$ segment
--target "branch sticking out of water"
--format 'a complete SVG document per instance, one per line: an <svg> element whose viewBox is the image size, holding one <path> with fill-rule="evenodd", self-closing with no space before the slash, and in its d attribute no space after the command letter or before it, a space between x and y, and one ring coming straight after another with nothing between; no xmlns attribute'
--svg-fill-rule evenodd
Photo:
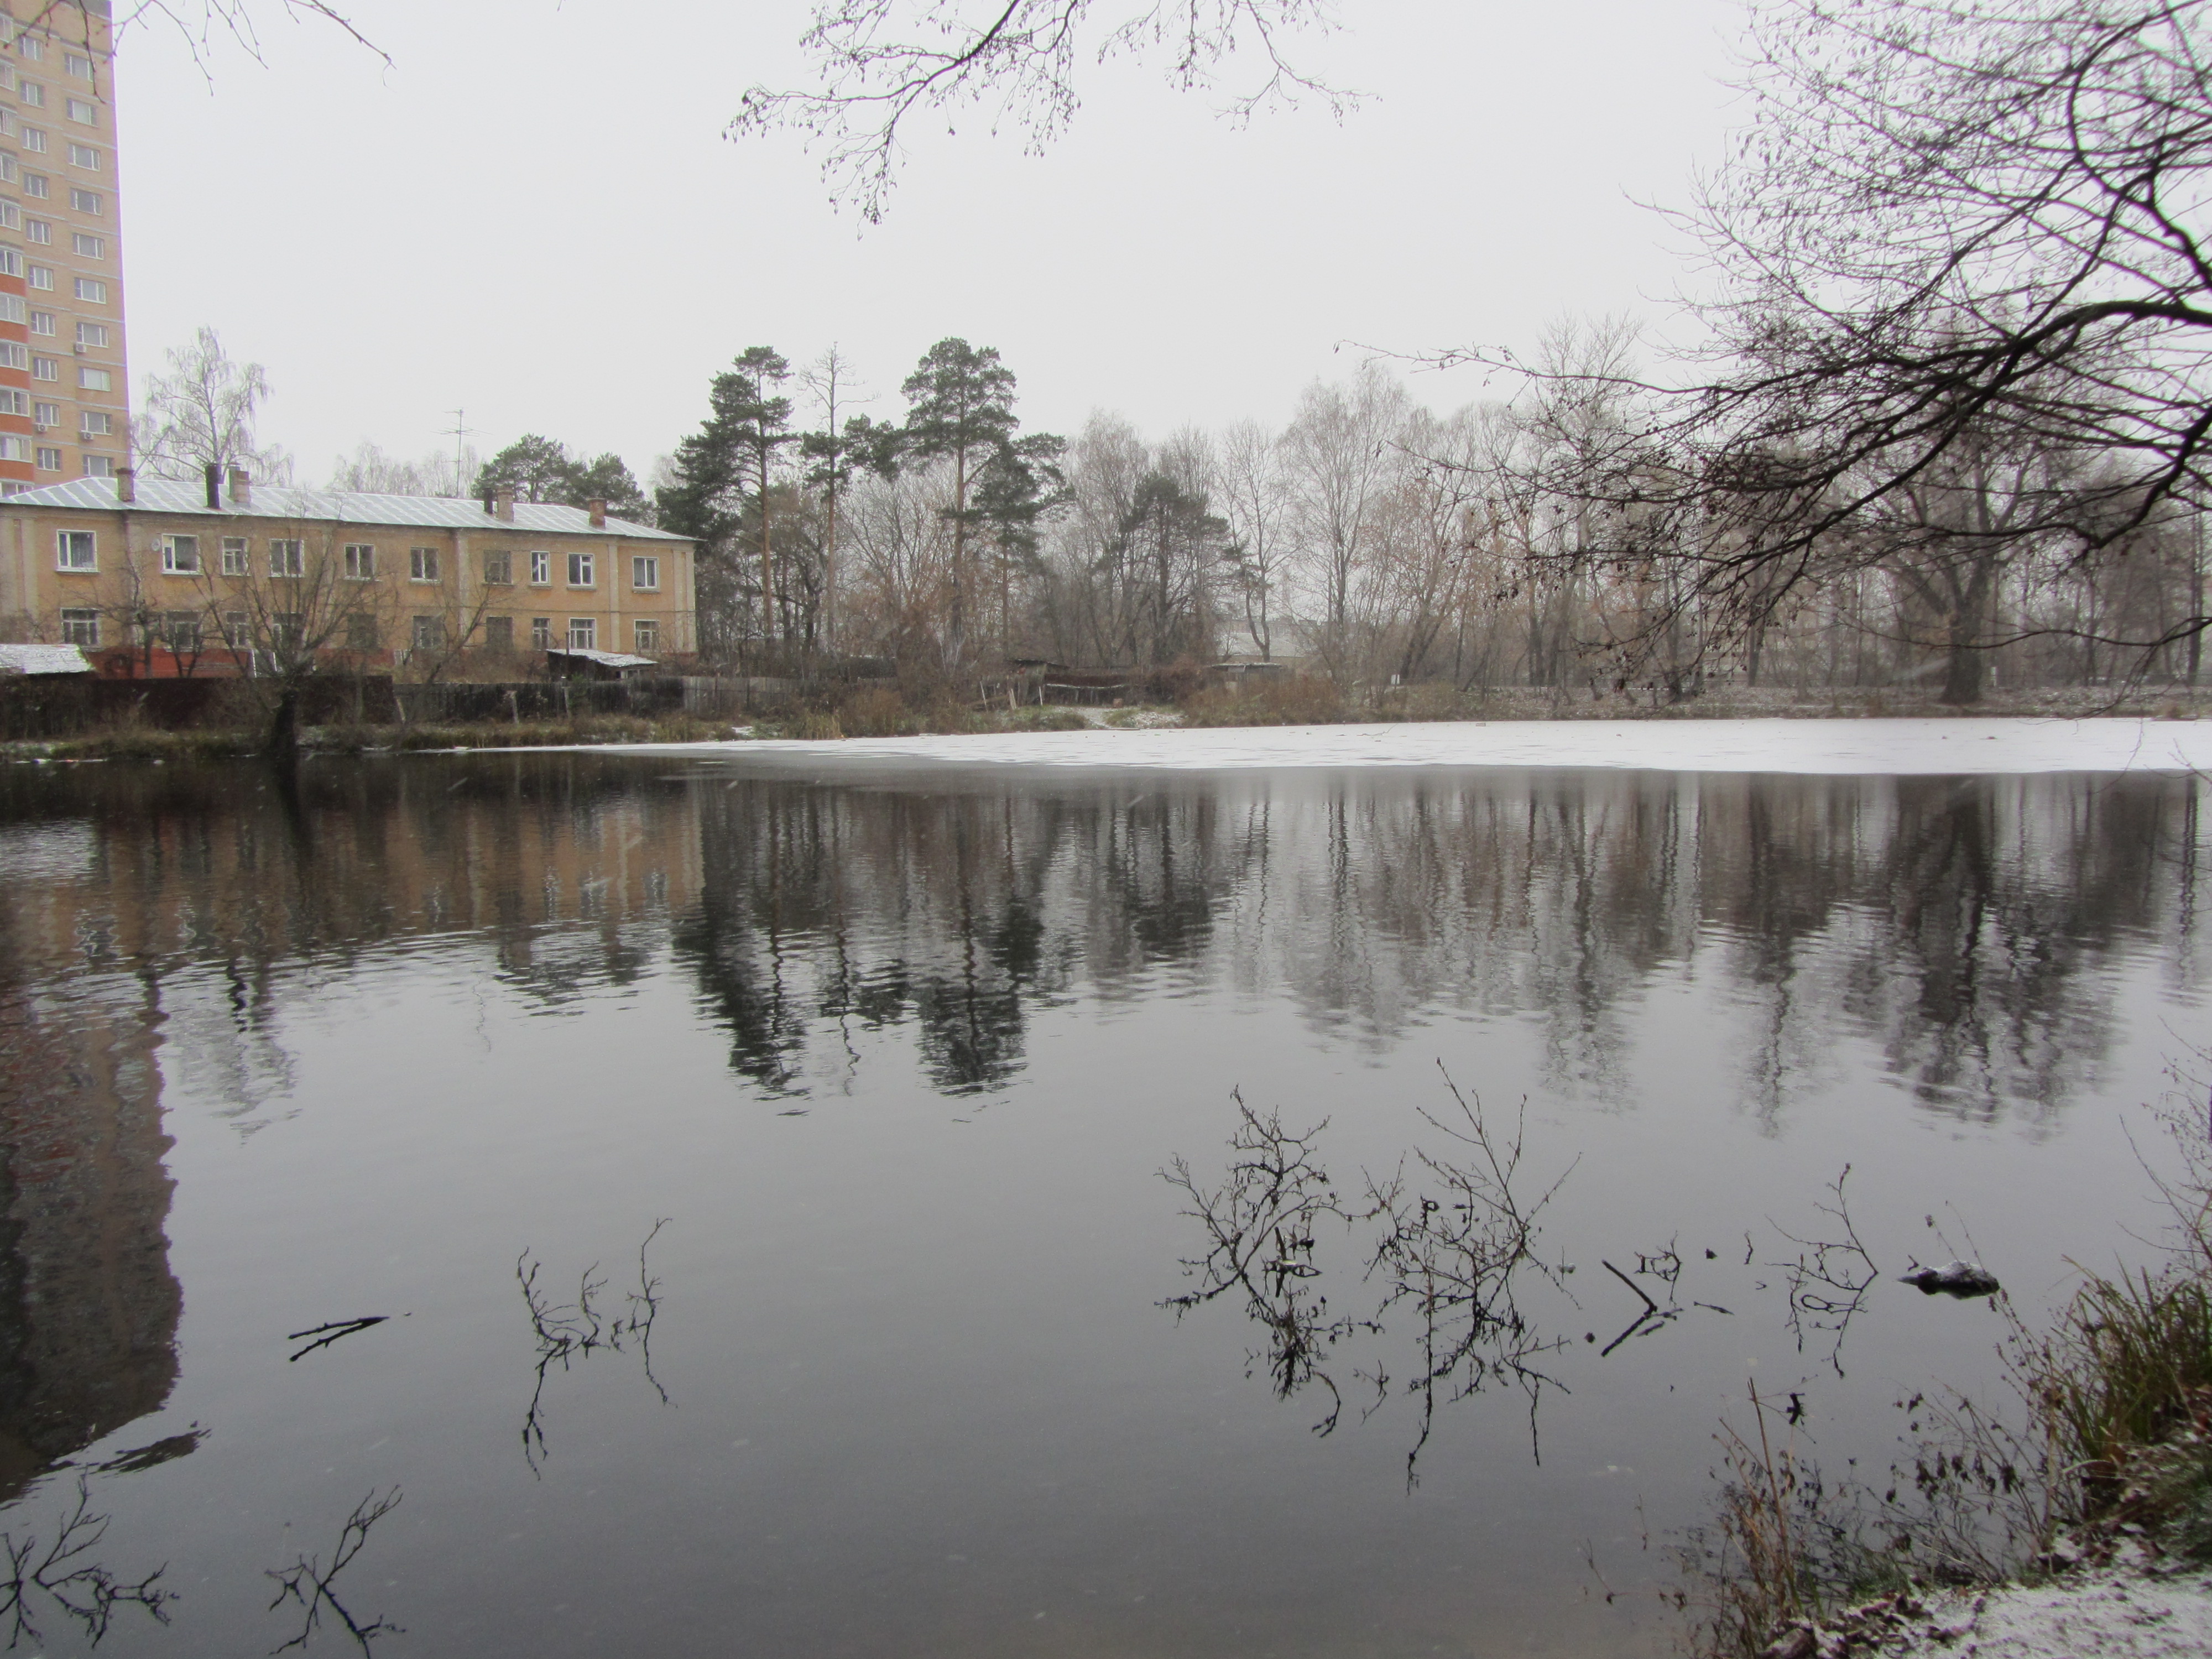
<svg viewBox="0 0 2212 1659"><path fill-rule="evenodd" d="M9 1647L43 1639L33 1617L33 1606L43 1597L83 1631L88 1645L96 1646L106 1634L116 1610L129 1604L142 1607L160 1624L167 1625L167 1603L175 1599L175 1593L154 1588L166 1571L166 1565L136 1583L123 1580L107 1568L87 1559L103 1540L110 1518L89 1512L89 1480L79 1476L76 1506L62 1521L52 1541L42 1547L35 1534L18 1539L12 1531L0 1532L0 1551L6 1561L0 1571L0 1617L9 1620Z"/></svg>
<svg viewBox="0 0 2212 1659"><path fill-rule="evenodd" d="M380 1498L374 1491L358 1504L343 1527L329 1565L325 1569L319 1555L300 1555L290 1568L267 1571L265 1576L276 1582L280 1589L270 1605L271 1612L290 1601L302 1609L302 1625L297 1634L271 1651L273 1656L296 1648L303 1649L319 1628L325 1607L335 1614L362 1653L368 1655L376 1637L403 1632L403 1629L380 1616L364 1624L337 1598L336 1582L365 1547L371 1528L401 1502L401 1490L396 1486Z"/></svg>
<svg viewBox="0 0 2212 1659"><path fill-rule="evenodd" d="M556 1304L538 1285L541 1266L526 1249L518 1260L516 1273L534 1331L538 1351L534 1388L522 1431L524 1450L533 1473L538 1473L548 1449L544 1424L543 1397L550 1371L557 1364L565 1372L576 1361L598 1352L637 1352L646 1377L665 1406L670 1397L653 1370L650 1340L660 1304L660 1280L649 1273L648 1249L669 1220L659 1218L641 1243L638 1253L638 1289L624 1293L626 1313L610 1319L604 1316L595 1299L606 1289L596 1262L583 1270L574 1302Z"/></svg>

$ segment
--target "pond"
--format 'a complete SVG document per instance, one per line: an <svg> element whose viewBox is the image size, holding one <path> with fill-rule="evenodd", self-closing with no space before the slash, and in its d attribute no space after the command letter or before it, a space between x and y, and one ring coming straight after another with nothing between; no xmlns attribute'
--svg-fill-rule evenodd
<svg viewBox="0 0 2212 1659"><path fill-rule="evenodd" d="M496 755L310 762L303 769L15 766L0 772L0 1511L23 1651L172 1655L319 1650L484 1658L626 1654L1151 1656L1648 1655L1672 1650L1675 1545L1711 1512L1721 1425L1750 1427L1747 1395L1797 1395L1808 1454L1875 1470L1897 1451L1897 1400L1937 1380L1990 1390L2000 1313L1896 1283L1912 1264L1979 1259L2034 1319L2068 1294L2069 1265L2142 1259L2157 1228L2158 1108L2205 1038L2204 783L2186 774L1835 776L1512 769L1110 771L865 763L733 750L725 756ZM1861 1251L1831 1295L1796 1271L1847 1209ZM1528 1248L1486 1255L1508 1216Z"/></svg>

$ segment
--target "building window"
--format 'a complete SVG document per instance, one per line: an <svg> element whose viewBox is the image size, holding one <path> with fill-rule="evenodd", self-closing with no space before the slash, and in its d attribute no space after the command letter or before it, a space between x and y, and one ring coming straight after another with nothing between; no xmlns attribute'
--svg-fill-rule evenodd
<svg viewBox="0 0 2212 1659"><path fill-rule="evenodd" d="M568 648L571 650L592 650L596 648L596 620L591 617L572 617L568 623Z"/></svg>
<svg viewBox="0 0 2212 1659"><path fill-rule="evenodd" d="M104 305L107 300L106 284L100 280L80 277L74 280L74 291L76 298L82 302Z"/></svg>
<svg viewBox="0 0 2212 1659"><path fill-rule="evenodd" d="M173 652L182 653L198 653L204 645L200 615L195 611L173 611L164 614L160 628L161 641Z"/></svg>
<svg viewBox="0 0 2212 1659"><path fill-rule="evenodd" d="M165 574L198 574L200 570L198 537L193 535L170 534L161 537L161 568Z"/></svg>
<svg viewBox="0 0 2212 1659"><path fill-rule="evenodd" d="M0 320L21 325L27 322L27 313L22 296L9 294L0 294Z"/></svg>
<svg viewBox="0 0 2212 1659"><path fill-rule="evenodd" d="M51 245L52 239L52 226L49 222L35 219L27 221L25 231L27 240L35 245Z"/></svg>
<svg viewBox="0 0 2212 1659"><path fill-rule="evenodd" d="M61 412L59 404L50 403L37 403L33 405L33 418L35 425L43 428L52 428L59 425L61 422Z"/></svg>
<svg viewBox="0 0 2212 1659"><path fill-rule="evenodd" d="M301 613L276 613L270 617L269 633L272 645L279 650L297 649L305 640L304 618Z"/></svg>
<svg viewBox="0 0 2212 1659"><path fill-rule="evenodd" d="M512 553L505 550L488 553L485 556L483 565L483 580L487 586L512 586Z"/></svg>
<svg viewBox="0 0 2212 1659"><path fill-rule="evenodd" d="M96 648L100 644L100 612L94 609L63 608L60 612L62 641L65 643L88 648Z"/></svg>
<svg viewBox="0 0 2212 1659"><path fill-rule="evenodd" d="M94 216L102 215L104 209L104 199L100 192L74 188L70 191L70 202L73 210Z"/></svg>
<svg viewBox="0 0 2212 1659"><path fill-rule="evenodd" d="M303 542L296 538L272 538L270 544L270 573L272 577L301 577L304 574Z"/></svg>
<svg viewBox="0 0 2212 1659"><path fill-rule="evenodd" d="M415 547L410 549L410 573L411 580L434 582L440 580L439 550L434 547Z"/></svg>
<svg viewBox="0 0 2212 1659"><path fill-rule="evenodd" d="M222 573L227 576L244 576L249 574L248 549L247 538L240 537L222 538L221 555Z"/></svg>
<svg viewBox="0 0 2212 1659"><path fill-rule="evenodd" d="M111 478L115 476L115 462L112 457L97 454L87 454L82 457L84 477Z"/></svg>
<svg viewBox="0 0 2212 1659"><path fill-rule="evenodd" d="M247 614L243 611L232 611L222 613L222 636L225 644L234 649L245 649L252 643Z"/></svg>
<svg viewBox="0 0 2212 1659"><path fill-rule="evenodd" d="M106 411L81 411L80 423L81 435L87 437L112 435L113 432L113 416Z"/></svg>
<svg viewBox="0 0 2212 1659"><path fill-rule="evenodd" d="M81 389L106 392L112 391L112 374L109 369L80 366L77 381Z"/></svg>
<svg viewBox="0 0 2212 1659"><path fill-rule="evenodd" d="M71 165L90 171L99 171L102 165L101 152L95 148L71 143L68 147L69 159Z"/></svg>
<svg viewBox="0 0 2212 1659"><path fill-rule="evenodd" d="M18 229L21 228L22 221L20 206L13 201L0 201L0 228ZM4 131L4 127L0 127L0 131Z"/></svg>
<svg viewBox="0 0 2212 1659"><path fill-rule="evenodd" d="M52 337L58 334L56 313L44 311L33 311L29 313L29 329L33 335Z"/></svg>
<svg viewBox="0 0 2212 1659"><path fill-rule="evenodd" d="M58 447L40 447L36 449L36 465L40 470L59 471L63 465L63 452Z"/></svg>
<svg viewBox="0 0 2212 1659"><path fill-rule="evenodd" d="M80 321L76 324L76 339L77 344L92 348L105 348L109 344L107 327L104 325Z"/></svg>
<svg viewBox="0 0 2212 1659"><path fill-rule="evenodd" d="M92 60L85 55L65 52L64 57L65 70L70 76L89 82L94 77Z"/></svg>
<svg viewBox="0 0 2212 1659"><path fill-rule="evenodd" d="M633 557L633 587L641 591L658 591L659 585L659 558L656 556L638 556Z"/></svg>
<svg viewBox="0 0 2212 1659"><path fill-rule="evenodd" d="M29 439L15 436L0 436L0 461L27 463L32 459Z"/></svg>
<svg viewBox="0 0 2212 1659"><path fill-rule="evenodd" d="M375 574L375 550L373 544L353 544L345 545L343 550L344 575L347 579L360 581L374 580Z"/></svg>
<svg viewBox="0 0 2212 1659"><path fill-rule="evenodd" d="M27 267L27 273L29 287L35 291L52 291L55 287L55 276L52 269L33 263ZM0 250L0 253L11 252L11 250ZM4 266L5 259L0 259L0 266Z"/></svg>
<svg viewBox="0 0 2212 1659"><path fill-rule="evenodd" d="M27 347L18 342L0 341L0 368L24 369L30 366L30 356Z"/></svg>
<svg viewBox="0 0 2212 1659"><path fill-rule="evenodd" d="M414 648L418 651L434 651L442 648L445 643L445 622L441 616L418 616L412 618L412 637Z"/></svg>
<svg viewBox="0 0 2212 1659"><path fill-rule="evenodd" d="M24 275L24 264L20 252L13 248L0 247L0 276L18 276Z"/></svg>
<svg viewBox="0 0 2212 1659"><path fill-rule="evenodd" d="M347 615L347 647L360 652L372 652L380 649L380 635L376 617L372 613L356 611Z"/></svg>
<svg viewBox="0 0 2212 1659"><path fill-rule="evenodd" d="M483 621L484 641L487 649L497 652L511 652L514 646L514 618L507 616L486 617Z"/></svg>
<svg viewBox="0 0 2212 1659"><path fill-rule="evenodd" d="M18 178L16 157L11 153L0 152L0 182L15 183ZM24 178L27 193L35 196L42 195L41 191L29 189L28 182L31 176L27 174Z"/></svg>
<svg viewBox="0 0 2212 1659"><path fill-rule="evenodd" d="M46 55L44 40L25 33L18 38L16 44L21 54L26 61L42 62ZM44 88L26 82L25 89L27 95L34 89L38 97L32 101L43 101Z"/></svg>
<svg viewBox="0 0 2212 1659"><path fill-rule="evenodd" d="M550 552L538 550L529 553L531 584L534 586L547 586L550 584Z"/></svg>
<svg viewBox="0 0 2212 1659"><path fill-rule="evenodd" d="M24 192L27 197L41 200L47 199L51 194L50 179L45 175L26 172L22 175L21 182ZM0 169L0 179L14 179L14 157L4 157L7 166Z"/></svg>
<svg viewBox="0 0 2212 1659"><path fill-rule="evenodd" d="M552 642L551 623L549 617L533 617L531 622L530 635L532 647L535 649L550 649Z"/></svg>
<svg viewBox="0 0 2212 1659"><path fill-rule="evenodd" d="M105 259L105 242L103 238L82 233L72 233L73 249L78 256L94 259Z"/></svg>
<svg viewBox="0 0 2212 1659"><path fill-rule="evenodd" d="M27 392L21 389L0 387L0 416L23 416L29 414L30 409Z"/></svg>
<svg viewBox="0 0 2212 1659"><path fill-rule="evenodd" d="M44 107L46 101L46 90L42 84L34 81L25 80L19 84L18 97L22 103L31 107ZM27 49L29 43L26 40L26 56L29 55Z"/></svg>
<svg viewBox="0 0 2212 1659"><path fill-rule="evenodd" d="M70 120L89 125L96 125L96 107L91 101L73 98L64 100L66 115Z"/></svg>
<svg viewBox="0 0 2212 1659"><path fill-rule="evenodd" d="M37 381L58 382L60 378L58 360L38 356L32 360L31 371L33 379Z"/></svg>
<svg viewBox="0 0 2212 1659"><path fill-rule="evenodd" d="M635 623L635 648L638 654L651 654L659 650L659 625L657 621L641 619Z"/></svg>
<svg viewBox="0 0 2212 1659"><path fill-rule="evenodd" d="M590 588L595 585L595 555L586 552L572 552L568 555L568 585L572 587Z"/></svg>
<svg viewBox="0 0 2212 1659"><path fill-rule="evenodd" d="M48 149L48 136L43 130L24 125L21 131L20 141L25 151L35 154L45 154Z"/></svg>
<svg viewBox="0 0 2212 1659"><path fill-rule="evenodd" d="M58 533L58 551L57 569L67 572L90 572L97 569L95 532L86 531L63 531Z"/></svg>

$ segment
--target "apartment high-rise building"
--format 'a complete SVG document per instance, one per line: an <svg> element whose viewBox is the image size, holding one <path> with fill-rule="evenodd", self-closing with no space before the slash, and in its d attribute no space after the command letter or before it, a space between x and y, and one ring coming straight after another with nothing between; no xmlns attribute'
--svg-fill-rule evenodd
<svg viewBox="0 0 2212 1659"><path fill-rule="evenodd" d="M128 399L115 135L111 0L0 0L0 495L76 477L114 476L129 463Z"/></svg>

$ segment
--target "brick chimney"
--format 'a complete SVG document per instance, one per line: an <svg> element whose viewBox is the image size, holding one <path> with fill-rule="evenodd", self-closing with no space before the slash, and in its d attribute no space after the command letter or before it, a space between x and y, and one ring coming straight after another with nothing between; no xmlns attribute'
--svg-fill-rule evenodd
<svg viewBox="0 0 2212 1659"><path fill-rule="evenodd" d="M496 489L493 496L494 511L496 517L504 521L513 522L515 515L515 491L511 487Z"/></svg>
<svg viewBox="0 0 2212 1659"><path fill-rule="evenodd" d="M252 482L249 473L243 468L233 467L228 470L228 493L231 504L239 507L250 506L252 500Z"/></svg>
<svg viewBox="0 0 2212 1659"><path fill-rule="evenodd" d="M222 506L222 469L220 465L210 463L204 467L205 506L210 510L219 511Z"/></svg>
<svg viewBox="0 0 2212 1659"><path fill-rule="evenodd" d="M118 469L117 475L118 504L125 505L135 504L135 470L129 467Z"/></svg>
<svg viewBox="0 0 2212 1659"><path fill-rule="evenodd" d="M607 523L607 501L599 498L591 498L586 500L586 506L591 527L596 529L605 529Z"/></svg>

